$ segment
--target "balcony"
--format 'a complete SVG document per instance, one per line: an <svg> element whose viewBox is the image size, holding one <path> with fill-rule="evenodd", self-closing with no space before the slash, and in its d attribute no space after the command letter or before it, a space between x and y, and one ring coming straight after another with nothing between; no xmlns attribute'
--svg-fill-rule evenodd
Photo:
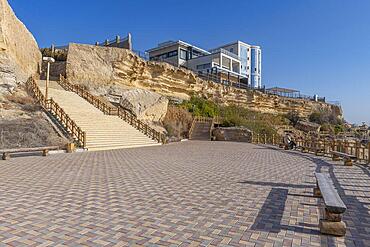
<svg viewBox="0 0 370 247"><path fill-rule="evenodd" d="M233 58L240 61L242 59L239 56L233 53L222 48L217 48L219 49L215 49L210 51L212 54L221 53Z"/></svg>

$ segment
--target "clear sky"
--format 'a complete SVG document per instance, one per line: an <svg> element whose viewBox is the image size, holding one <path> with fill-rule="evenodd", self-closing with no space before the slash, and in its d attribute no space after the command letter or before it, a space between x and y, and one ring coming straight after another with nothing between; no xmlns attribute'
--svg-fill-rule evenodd
<svg viewBox="0 0 370 247"><path fill-rule="evenodd" d="M143 51L154 46L163 41L180 39L207 49L213 48L225 43L240 40L261 46L263 50L263 82L267 87L278 86L299 89L302 93L310 95L318 94L332 101L340 101L347 121L360 123L364 121L370 124L370 0L227 0L187 0L183 1L167 0L109 0L105 1L89 0L9 0L18 17L22 20L34 35L41 47L49 46L53 43L61 45L71 42L92 43L114 37L117 33L123 36L129 32L133 35L134 49Z"/></svg>

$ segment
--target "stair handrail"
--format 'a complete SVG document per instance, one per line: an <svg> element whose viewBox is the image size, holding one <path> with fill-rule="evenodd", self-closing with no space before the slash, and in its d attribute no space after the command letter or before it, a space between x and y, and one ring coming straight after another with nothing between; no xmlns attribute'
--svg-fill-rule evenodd
<svg viewBox="0 0 370 247"><path fill-rule="evenodd" d="M26 85L28 92L32 95L45 111L49 112L67 131L77 143L80 147L86 148L86 132L82 131L82 130L56 102L52 98L46 100L40 89L37 84L35 78L31 77L27 80Z"/></svg>
<svg viewBox="0 0 370 247"><path fill-rule="evenodd" d="M195 126L196 120L196 118L194 117L190 128L189 131L188 138L191 139Z"/></svg>
<svg viewBox="0 0 370 247"><path fill-rule="evenodd" d="M87 91L83 86L70 83L64 76L60 75L60 80L58 81L59 85L67 91L69 91L73 92L77 94L93 105L100 110L105 114L110 115L118 115L117 112L117 108L109 105L108 104L104 102L96 96Z"/></svg>
<svg viewBox="0 0 370 247"><path fill-rule="evenodd" d="M213 126L216 120L216 117L210 118L211 117L196 116L192 118L194 119L193 120L191 126L189 130L189 134L188 135L190 140L193 133L195 126L195 124L196 122L209 123L211 124L210 133L210 138L212 135Z"/></svg>
<svg viewBox="0 0 370 247"><path fill-rule="evenodd" d="M138 119L134 114L127 110L121 107L111 106L101 100L101 99L87 91L83 86L73 84L68 81L64 76L60 75L59 83L65 90L73 92L77 94L83 98L103 112L104 114L117 116L147 136L160 143L165 144L167 140L166 136L162 133L154 129L144 122Z"/></svg>
<svg viewBox="0 0 370 247"><path fill-rule="evenodd" d="M127 110L121 107L119 107L117 112L119 117L126 122L143 133L147 136L159 142L164 144L166 143L166 139L165 135L154 129L144 122L138 119L137 118L134 114Z"/></svg>

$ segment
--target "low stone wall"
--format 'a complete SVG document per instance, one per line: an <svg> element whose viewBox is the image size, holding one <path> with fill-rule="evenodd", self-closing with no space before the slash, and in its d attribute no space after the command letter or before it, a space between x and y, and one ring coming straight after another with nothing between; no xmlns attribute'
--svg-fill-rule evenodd
<svg viewBox="0 0 370 247"><path fill-rule="evenodd" d="M333 112L336 116L341 116L342 112L339 107L321 102L317 102L300 99L295 99L285 98L273 95L268 95L255 91L239 89L203 80L187 69L177 68L165 63L157 62L147 62L143 60L135 54L126 49L93 46L89 45L70 44L69 49L66 72L68 78L71 82L83 84L99 94L120 94L124 89L131 88L140 88L150 90L166 96L182 99L188 99L193 95L205 97L221 104L234 104L261 112L277 114L285 114L291 111L298 111L302 117L308 117L312 112L322 110Z"/></svg>
<svg viewBox="0 0 370 247"><path fill-rule="evenodd" d="M219 128L215 128L212 132L212 134L216 141L225 141L244 142L251 143L252 141L252 133L249 129L241 127L217 127Z"/></svg>

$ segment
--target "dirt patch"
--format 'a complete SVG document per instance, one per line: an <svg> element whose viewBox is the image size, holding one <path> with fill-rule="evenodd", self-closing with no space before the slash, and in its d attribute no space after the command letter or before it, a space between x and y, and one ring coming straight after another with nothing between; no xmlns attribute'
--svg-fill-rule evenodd
<svg viewBox="0 0 370 247"><path fill-rule="evenodd" d="M0 120L0 149L27 147L57 146L64 147L66 144L65 140L58 136L54 129L50 125L48 121L44 119L42 115L37 114L37 115L31 118L22 118L10 120Z"/></svg>

